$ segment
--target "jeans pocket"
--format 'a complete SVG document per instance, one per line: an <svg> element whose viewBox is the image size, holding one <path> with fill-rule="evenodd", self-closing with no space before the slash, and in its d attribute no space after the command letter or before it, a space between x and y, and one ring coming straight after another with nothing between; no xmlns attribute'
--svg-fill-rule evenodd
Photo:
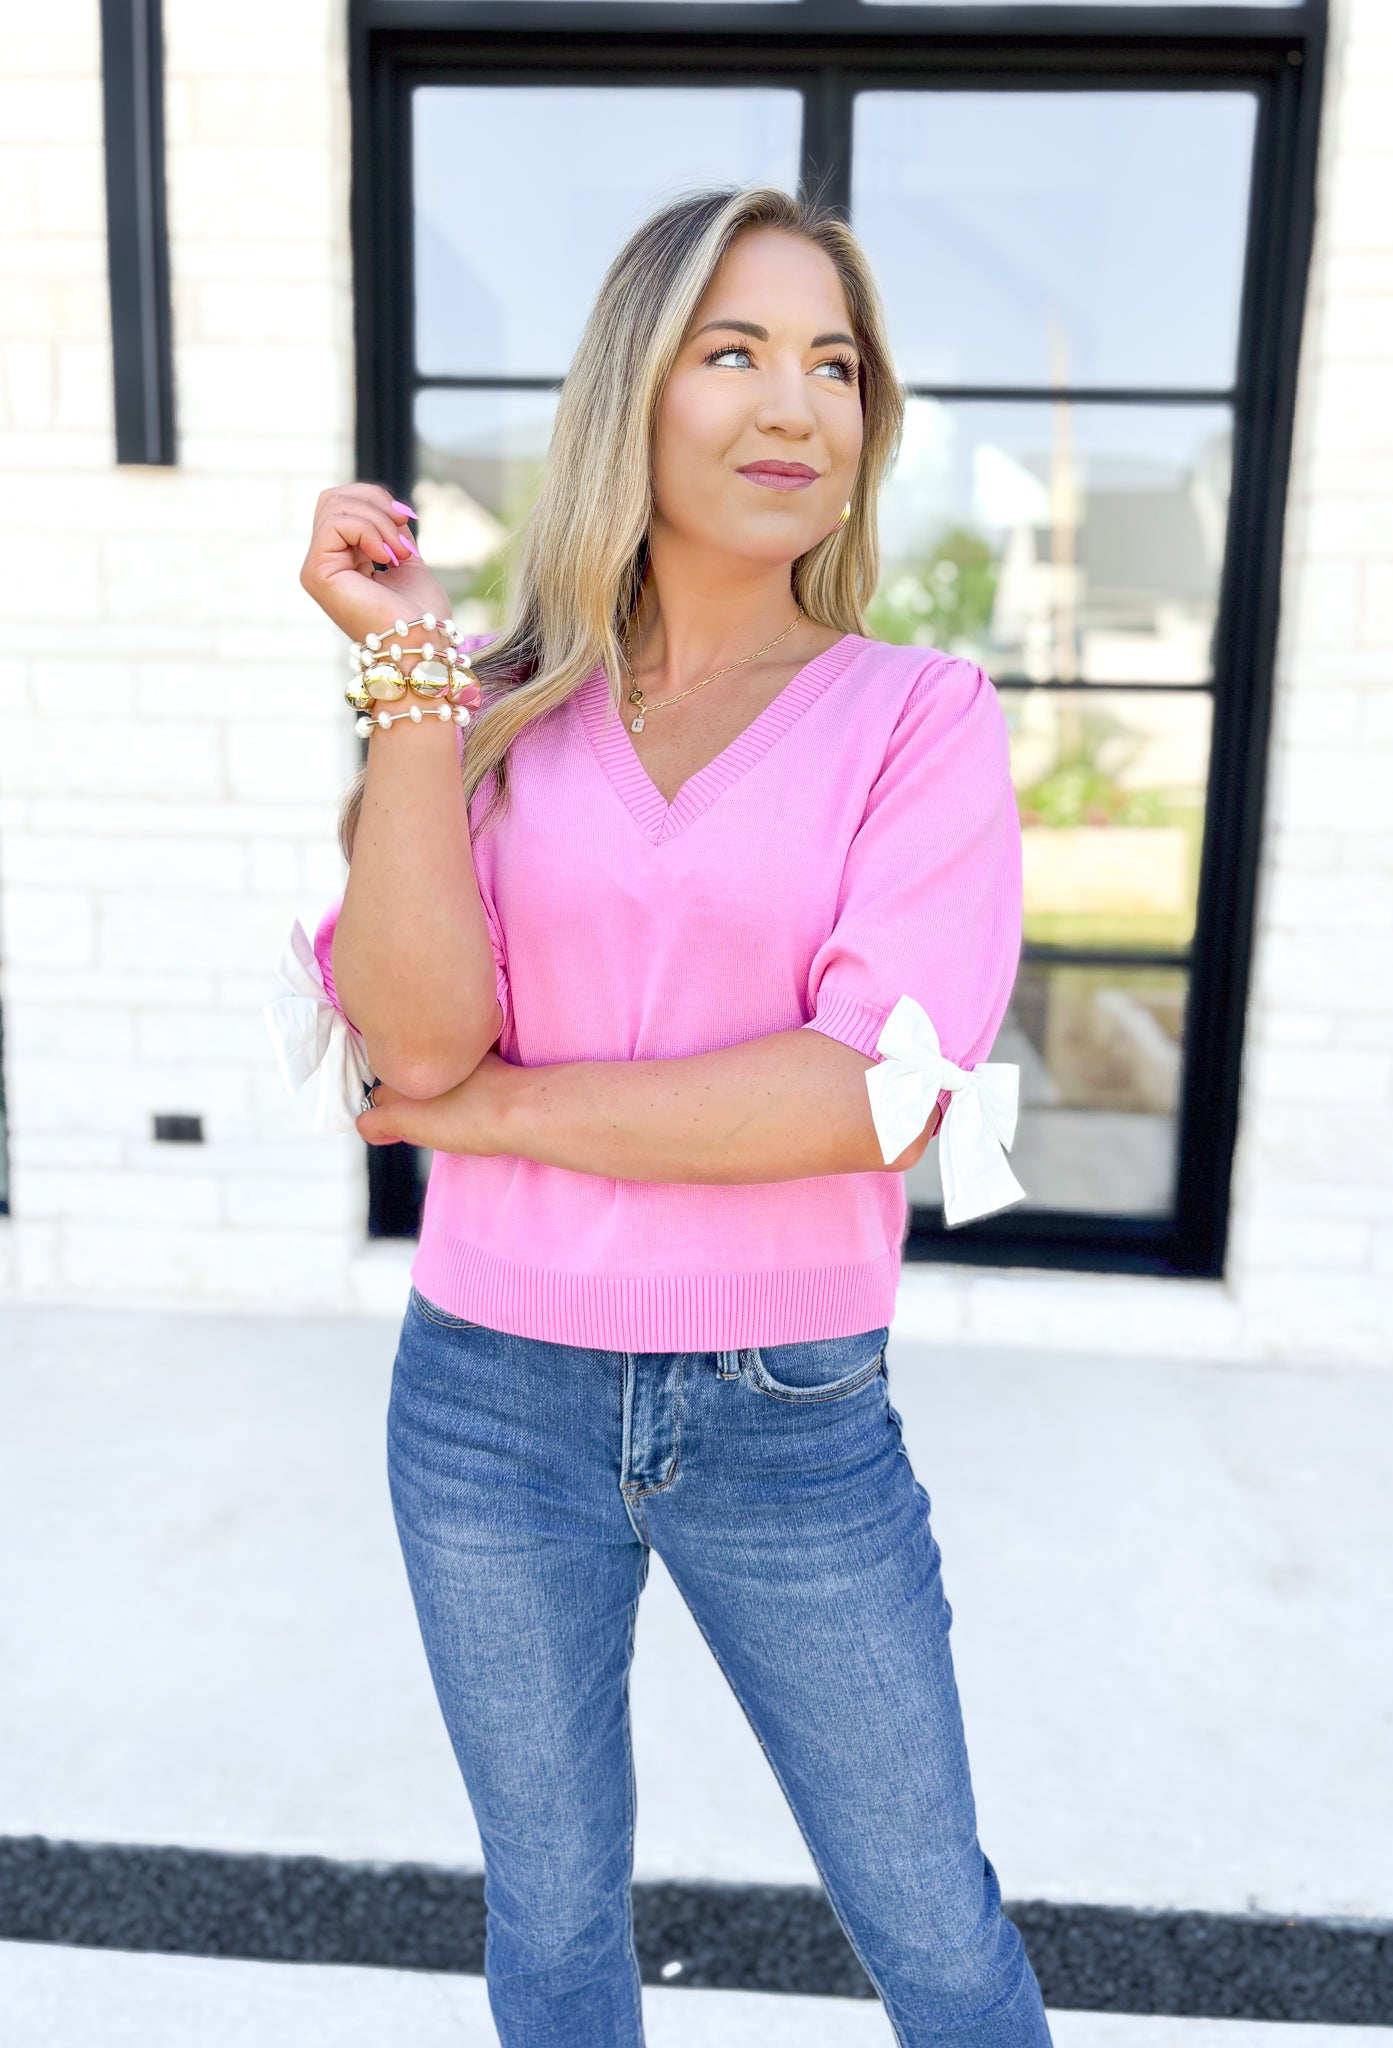
<svg viewBox="0 0 1393 2048"><path fill-rule="evenodd" d="M752 1348L746 1351L750 1383L770 1398L801 1404L839 1400L874 1381L883 1371L889 1328L879 1328L856 1336Z"/></svg>
<svg viewBox="0 0 1393 2048"><path fill-rule="evenodd" d="M486 1327L476 1322L455 1316L424 1297L412 1283L409 1294L410 1305L428 1320L442 1328L463 1331L478 1330Z"/></svg>

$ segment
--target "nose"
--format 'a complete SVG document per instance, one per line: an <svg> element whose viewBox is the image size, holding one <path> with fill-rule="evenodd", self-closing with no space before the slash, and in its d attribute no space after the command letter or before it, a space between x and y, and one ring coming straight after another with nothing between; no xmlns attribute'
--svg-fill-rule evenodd
<svg viewBox="0 0 1393 2048"><path fill-rule="evenodd" d="M817 423L801 361L790 358L776 363L765 380L756 417L756 425L762 431L780 434L789 439L801 440L809 438L815 431Z"/></svg>

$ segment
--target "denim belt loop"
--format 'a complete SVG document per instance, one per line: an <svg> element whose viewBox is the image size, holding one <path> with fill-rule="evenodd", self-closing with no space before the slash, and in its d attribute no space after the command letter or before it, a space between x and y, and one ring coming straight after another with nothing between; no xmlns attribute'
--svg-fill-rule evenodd
<svg viewBox="0 0 1393 2048"><path fill-rule="evenodd" d="M742 1354L739 1349L715 1352L717 1376L724 1380L740 1378Z"/></svg>

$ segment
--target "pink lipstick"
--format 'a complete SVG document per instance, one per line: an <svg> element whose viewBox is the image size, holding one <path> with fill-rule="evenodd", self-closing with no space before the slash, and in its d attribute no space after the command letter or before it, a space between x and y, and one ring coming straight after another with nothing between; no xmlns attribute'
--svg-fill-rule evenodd
<svg viewBox="0 0 1393 2048"><path fill-rule="evenodd" d="M817 480L818 472L805 464L767 459L763 459L742 467L738 473L755 483L778 491L792 491L801 490Z"/></svg>

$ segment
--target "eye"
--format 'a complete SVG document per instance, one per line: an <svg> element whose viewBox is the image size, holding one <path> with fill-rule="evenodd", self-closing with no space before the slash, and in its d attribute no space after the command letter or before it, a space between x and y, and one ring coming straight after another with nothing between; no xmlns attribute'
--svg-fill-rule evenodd
<svg viewBox="0 0 1393 2048"><path fill-rule="evenodd" d="M741 345L728 344L716 348L704 356L703 361L709 365L719 364L732 357L742 357L749 361L753 360L749 349Z"/></svg>
<svg viewBox="0 0 1393 2048"><path fill-rule="evenodd" d="M857 377L857 365L855 359L848 355L839 355L816 365L815 374L825 370L835 371L837 381L855 382Z"/></svg>

